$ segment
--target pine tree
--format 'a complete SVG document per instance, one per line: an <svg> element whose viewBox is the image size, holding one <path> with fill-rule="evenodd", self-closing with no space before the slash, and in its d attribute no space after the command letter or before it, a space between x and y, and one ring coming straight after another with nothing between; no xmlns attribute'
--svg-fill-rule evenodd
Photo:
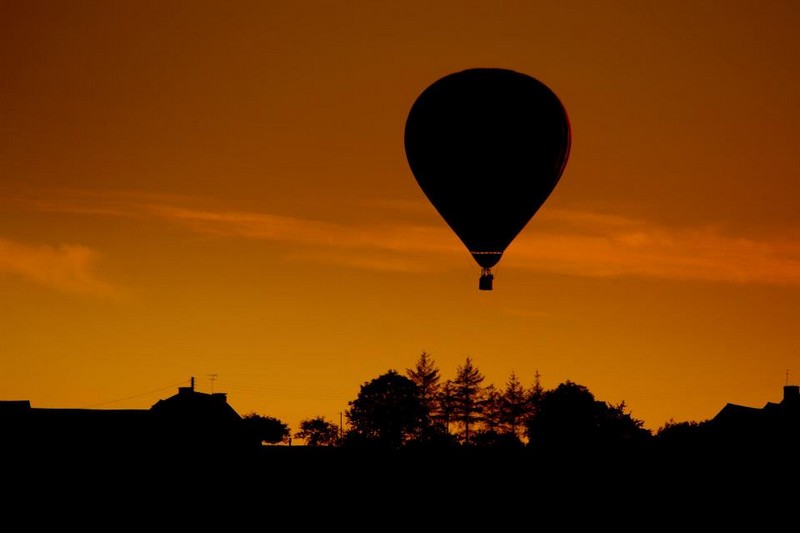
<svg viewBox="0 0 800 533"><path fill-rule="evenodd" d="M421 430L424 431L432 426L433 420L439 409L440 373L434 361L427 352L423 351L417 360L413 368L405 370L407 375L416 385L418 392L419 399L424 411L421 423Z"/></svg>
<svg viewBox="0 0 800 533"><path fill-rule="evenodd" d="M474 366L470 357L467 356L464 364L457 367L456 378L453 382L454 388L453 394L454 398L454 413L463 430L464 443L469 446L471 431L475 425L481 421L483 393L481 385L485 378L479 370Z"/></svg>
<svg viewBox="0 0 800 533"><path fill-rule="evenodd" d="M507 431L518 437L524 432L524 424L530 412L531 401L528 395L516 374L512 371L502 395L502 401L503 407L502 411L503 417L502 421Z"/></svg>

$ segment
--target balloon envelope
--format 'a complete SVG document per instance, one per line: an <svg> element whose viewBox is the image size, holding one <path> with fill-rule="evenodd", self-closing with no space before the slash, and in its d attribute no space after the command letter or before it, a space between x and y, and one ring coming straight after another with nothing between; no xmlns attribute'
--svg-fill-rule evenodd
<svg viewBox="0 0 800 533"><path fill-rule="evenodd" d="M425 195L484 270L495 266L506 249L550 195L563 173L570 150L571 132L568 117L562 103L552 90L533 77L511 70L495 68L476 68L453 73L438 80L425 89L414 102L406 120L404 140L408 165Z"/></svg>

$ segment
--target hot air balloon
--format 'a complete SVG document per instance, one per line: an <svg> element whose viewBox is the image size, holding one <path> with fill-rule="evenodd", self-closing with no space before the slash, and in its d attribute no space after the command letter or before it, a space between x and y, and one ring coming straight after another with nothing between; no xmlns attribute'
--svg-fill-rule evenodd
<svg viewBox="0 0 800 533"><path fill-rule="evenodd" d="M415 100L407 116L404 135L405 152L410 169L427 198L461 241L481 268L479 290L492 290L493 268L497 265L506 249L548 198L564 171L571 145L571 128L564 106L553 91L537 79L516 71L498 68L475 68L451 73L432 83Z"/></svg>

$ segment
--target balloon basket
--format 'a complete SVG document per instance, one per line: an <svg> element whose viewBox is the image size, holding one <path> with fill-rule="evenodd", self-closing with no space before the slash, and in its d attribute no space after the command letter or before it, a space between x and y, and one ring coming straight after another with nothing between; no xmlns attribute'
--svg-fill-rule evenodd
<svg viewBox="0 0 800 533"><path fill-rule="evenodd" d="M485 291L489 291L493 290L493 275L490 273L482 273L482 274L479 280L479 290Z"/></svg>

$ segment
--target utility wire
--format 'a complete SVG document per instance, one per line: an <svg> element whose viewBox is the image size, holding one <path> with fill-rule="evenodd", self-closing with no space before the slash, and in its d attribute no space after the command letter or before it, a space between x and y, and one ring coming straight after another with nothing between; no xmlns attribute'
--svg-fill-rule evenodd
<svg viewBox="0 0 800 533"><path fill-rule="evenodd" d="M137 398L149 395L157 392L161 392L168 389L173 389L178 386L186 383L186 379L181 381L158 389L157 389L126 397L99 403L83 406L84 409L88 408L92 408L128 400Z"/></svg>

